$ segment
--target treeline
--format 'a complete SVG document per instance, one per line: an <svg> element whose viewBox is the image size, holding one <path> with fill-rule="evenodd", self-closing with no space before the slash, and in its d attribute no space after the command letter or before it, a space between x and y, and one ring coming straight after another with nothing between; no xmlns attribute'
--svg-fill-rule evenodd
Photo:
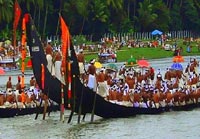
<svg viewBox="0 0 200 139"><path fill-rule="evenodd" d="M19 3L23 11L28 11L32 16L35 22L35 24L39 32L43 37L51 35L58 35L60 32L59 23L58 21L59 13L61 13L69 27L72 35L93 35L95 39L99 39L103 34L108 33L117 33L122 32L126 33L141 32L149 32L155 29L158 29L165 32L165 31L182 30L188 30L196 32L200 30L200 0L18 0ZM11 36L12 31L13 13L13 8L14 0L0 0L0 38L7 37Z"/></svg>

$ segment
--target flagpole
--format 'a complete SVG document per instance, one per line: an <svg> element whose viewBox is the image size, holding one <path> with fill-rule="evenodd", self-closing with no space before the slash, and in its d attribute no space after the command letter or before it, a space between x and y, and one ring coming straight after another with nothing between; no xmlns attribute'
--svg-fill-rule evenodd
<svg viewBox="0 0 200 139"><path fill-rule="evenodd" d="M25 64L26 52L25 48L26 44L26 22L25 15L22 20L22 32L21 45L22 45L21 56L22 61L21 66L22 78L22 82L21 83L23 89L25 87L24 82L24 78Z"/></svg>
<svg viewBox="0 0 200 139"><path fill-rule="evenodd" d="M66 66L67 62L66 64L67 56L67 52L68 48L66 47L68 47L67 42L67 35L68 35L66 31L67 29L66 25L60 14L59 14L61 29L62 35L61 33L62 47L62 61L61 68L62 76L62 80L63 78L66 85L67 87L67 80L69 79L65 78L66 74L66 68L67 64ZM61 102L60 106L61 110L60 115L60 120L64 122L64 83L62 83L61 86Z"/></svg>

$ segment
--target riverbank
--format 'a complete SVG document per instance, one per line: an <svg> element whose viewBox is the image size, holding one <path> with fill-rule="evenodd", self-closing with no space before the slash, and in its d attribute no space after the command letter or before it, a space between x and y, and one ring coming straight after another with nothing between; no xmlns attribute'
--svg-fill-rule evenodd
<svg viewBox="0 0 200 139"><path fill-rule="evenodd" d="M150 59L158 59L162 58L173 57L174 53L173 49L168 51L166 50L160 46L154 47L146 47L148 46L140 47L134 47L128 48L128 46L124 46L119 50L117 50L117 61L119 62L123 62L128 60L131 56L137 59L143 59L141 58ZM199 42L197 42L185 43L184 40L177 40L176 42L172 41L168 43L171 45L172 45L176 44L176 48L179 49L181 48L182 50L181 55L184 56L193 56L200 55L200 51L198 48ZM92 59L98 59L98 52L91 52L85 51L84 54L85 54L85 58L87 62L91 60ZM187 46L190 45L191 47L191 49L189 53L187 50Z"/></svg>

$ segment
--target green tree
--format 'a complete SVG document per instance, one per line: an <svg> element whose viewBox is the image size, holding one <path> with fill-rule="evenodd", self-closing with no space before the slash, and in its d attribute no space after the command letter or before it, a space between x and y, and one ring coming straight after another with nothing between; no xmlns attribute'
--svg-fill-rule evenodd
<svg viewBox="0 0 200 139"><path fill-rule="evenodd" d="M8 23L12 21L13 19L13 0L0 0L0 23L2 23L4 21Z"/></svg>
<svg viewBox="0 0 200 139"><path fill-rule="evenodd" d="M81 15L83 19L81 27L80 34L82 34L85 23L85 22L87 19L89 14L89 10L88 9L90 4L90 0L83 0L85 1L81 0L77 0L76 5L77 10L78 14L80 14Z"/></svg>
<svg viewBox="0 0 200 139"><path fill-rule="evenodd" d="M144 1L139 3L138 16L137 15L136 20L138 24L136 24L140 27L140 31L149 31L147 30L149 26L149 25L153 23L156 19L158 16L157 14L153 12L153 4L150 3L149 0L144 0Z"/></svg>
<svg viewBox="0 0 200 139"><path fill-rule="evenodd" d="M110 6L115 9L117 10L118 9L122 9L123 4L123 0L106 0L108 6Z"/></svg>
<svg viewBox="0 0 200 139"><path fill-rule="evenodd" d="M170 12L170 16L169 29L172 30L181 30L182 29L182 25L180 11L180 3L177 1L175 1L172 5Z"/></svg>
<svg viewBox="0 0 200 139"><path fill-rule="evenodd" d="M200 20L198 14L197 9L196 9L194 4L193 1L183 1L182 3L181 12L183 27L183 29L195 30L195 31L200 29Z"/></svg>
<svg viewBox="0 0 200 139"><path fill-rule="evenodd" d="M157 18L153 21L155 22L152 22L151 28L148 29L152 29L152 30L156 28L160 29L164 31L168 31L169 27L170 17L169 10L162 0L155 0L157 1L152 1L153 6L153 10L154 12L157 16Z"/></svg>

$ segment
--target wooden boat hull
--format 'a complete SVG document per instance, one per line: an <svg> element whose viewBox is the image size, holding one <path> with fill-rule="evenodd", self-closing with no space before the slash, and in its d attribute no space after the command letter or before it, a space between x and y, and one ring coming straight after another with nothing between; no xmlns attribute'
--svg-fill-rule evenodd
<svg viewBox="0 0 200 139"><path fill-rule="evenodd" d="M8 118L17 116L28 115L36 113L42 113L44 109L43 107L37 107L33 108L0 108L0 118ZM47 108L47 111L58 111L60 109L58 105L54 105L52 106Z"/></svg>
<svg viewBox="0 0 200 139"><path fill-rule="evenodd" d="M189 111L199 107L199 102L198 104L196 103L197 104L193 103L191 104L190 104L179 106L168 106L170 107L166 106L165 109L165 111Z"/></svg>
<svg viewBox="0 0 200 139"><path fill-rule="evenodd" d="M164 108L142 108L128 107L116 104L114 104L105 100L95 92L84 86L81 82L79 78L79 69L76 55L74 49L72 45L70 45L71 52L71 56L70 60L72 60L73 61L72 66L72 92L72 99L68 101L67 94L67 88L68 87L64 86L64 97L65 107L67 107L69 101L71 102L73 111L78 113L80 109L79 109L81 106L81 114L90 113L92 112L94 104L94 99L96 94L96 101L94 110L94 114L104 118L117 118L134 116L137 114L159 114L167 110ZM51 73L47 70L47 62L45 54L40 40L39 39L38 35L33 27L31 29L30 26L34 26L32 20L28 25L27 27L28 31L27 33L29 42L28 41L28 45L30 48L30 53L32 62L33 70L36 80L40 88L42 87L41 80L41 64L43 64L45 68L45 86L43 90L44 93L48 94L49 98L53 100L59 104L61 103L61 82L57 79L53 77L52 77ZM34 40L35 41L30 41L30 40Z"/></svg>
<svg viewBox="0 0 200 139"><path fill-rule="evenodd" d="M79 106L81 106L81 114L90 113L91 113L93 108L95 95L96 95L96 101L94 111L95 114L101 117L106 118L127 117L134 116L137 114L157 114L163 112L162 109L150 108L152 109L130 107L114 104L105 100L95 92L84 86L81 82L79 78L79 71L78 64L74 49L72 45L70 47L72 53L71 60L73 61L72 66L72 78L72 91L74 95L72 100L70 100L74 106L74 111L78 113L79 111ZM44 92L48 94L50 98L59 104L61 103L61 97L60 99L61 93L61 82L57 79L53 77L47 69L46 67L47 63L45 54L40 41L35 30L29 30L28 37L31 38L27 40L33 40L34 37L34 42L28 42L30 47L30 52L33 68L33 72L35 76L37 82L41 89L41 64L43 64L45 68L45 87L43 91ZM68 99L67 98L67 90L66 86L64 86L65 102L65 106L67 106Z"/></svg>

